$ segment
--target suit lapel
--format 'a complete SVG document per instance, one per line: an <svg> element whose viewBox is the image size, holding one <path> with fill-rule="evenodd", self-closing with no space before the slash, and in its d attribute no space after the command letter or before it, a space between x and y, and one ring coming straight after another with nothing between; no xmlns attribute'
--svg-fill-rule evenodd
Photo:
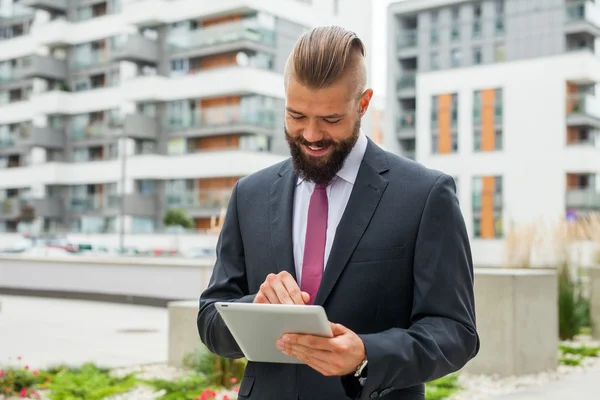
<svg viewBox="0 0 600 400"><path fill-rule="evenodd" d="M277 266L279 272L288 271L296 280L295 263L293 253L293 237L292 235L294 195L296 183L296 176L291 165L291 161L288 160L282 167L279 172L279 177L272 185L270 189L269 198L270 239L273 253Z"/></svg>
<svg viewBox="0 0 600 400"><path fill-rule="evenodd" d="M332 247L314 304L323 305L330 294L369 223L389 182L380 174L388 170L387 158L384 152L369 139L369 143L358 173L354 186L347 205L337 229Z"/></svg>

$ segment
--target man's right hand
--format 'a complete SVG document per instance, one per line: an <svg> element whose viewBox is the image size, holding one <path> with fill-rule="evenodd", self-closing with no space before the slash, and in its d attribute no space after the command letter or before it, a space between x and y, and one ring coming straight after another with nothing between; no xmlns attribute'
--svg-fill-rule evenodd
<svg viewBox="0 0 600 400"><path fill-rule="evenodd" d="M302 292L291 274L286 271L283 271L278 274L269 274L264 282L260 287L259 292L255 295L254 303L271 304L296 304L303 305L307 303L310 297L308 293Z"/></svg>

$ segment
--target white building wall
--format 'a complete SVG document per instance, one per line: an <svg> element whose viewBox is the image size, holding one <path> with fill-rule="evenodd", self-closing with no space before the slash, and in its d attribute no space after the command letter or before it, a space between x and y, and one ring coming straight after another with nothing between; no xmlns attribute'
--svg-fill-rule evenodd
<svg viewBox="0 0 600 400"><path fill-rule="evenodd" d="M469 232L472 238L472 177L477 176L499 175L503 177L504 231L508 230L511 223L525 223L541 218L555 220L564 217L566 208L565 202L566 172L600 172L600 149L566 147L566 80L600 82L600 59L590 54L580 53L507 63L419 74L417 81L417 160L425 165L442 171L459 179L458 193ZM473 93L476 89L503 88L503 121L504 149L494 152L473 152ZM446 93L457 93L459 105L458 114L459 150L454 154L431 154L431 96ZM504 240L472 239L475 262L479 264L496 264L502 262Z"/></svg>

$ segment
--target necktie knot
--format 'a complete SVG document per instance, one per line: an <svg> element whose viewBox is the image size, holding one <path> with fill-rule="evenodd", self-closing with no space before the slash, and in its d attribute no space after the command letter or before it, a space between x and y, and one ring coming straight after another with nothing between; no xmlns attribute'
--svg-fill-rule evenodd
<svg viewBox="0 0 600 400"><path fill-rule="evenodd" d="M327 188L327 184L316 184L315 186L315 190L325 190Z"/></svg>

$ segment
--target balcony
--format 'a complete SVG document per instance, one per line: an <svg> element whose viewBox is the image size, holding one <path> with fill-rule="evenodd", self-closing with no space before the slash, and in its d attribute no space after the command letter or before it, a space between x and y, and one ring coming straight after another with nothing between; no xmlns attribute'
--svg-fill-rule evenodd
<svg viewBox="0 0 600 400"><path fill-rule="evenodd" d="M566 204L567 208L574 209L600 210L600 192L593 189L577 189L575 190L567 190L566 197Z"/></svg>
<svg viewBox="0 0 600 400"><path fill-rule="evenodd" d="M400 76L397 81L397 92L399 97L404 98L414 98L416 95L416 70L405 70Z"/></svg>
<svg viewBox="0 0 600 400"><path fill-rule="evenodd" d="M77 125L72 127L69 133L69 138L74 141L81 142L86 141L86 144L103 143L108 139L113 140L120 136L123 131L123 122L118 120L109 120L95 123L91 123L86 125Z"/></svg>
<svg viewBox="0 0 600 400"><path fill-rule="evenodd" d="M74 37L71 32L72 32L73 24L65 19L56 19L51 21L32 26L32 35L34 35L39 44L52 47L62 47L71 45Z"/></svg>
<svg viewBox="0 0 600 400"><path fill-rule="evenodd" d="M125 35L113 41L114 46L112 50L111 59L114 61L130 61L138 63L142 63L157 64L159 60L159 47L157 41L138 35Z"/></svg>
<svg viewBox="0 0 600 400"><path fill-rule="evenodd" d="M239 21L224 23L205 28L184 32L177 32L171 35L167 40L169 49L173 52L187 51L190 50L211 49L211 53L220 53L230 51L244 47L254 48L257 44L259 46L256 50L270 51L275 45L275 31L262 26L257 19L250 18Z"/></svg>
<svg viewBox="0 0 600 400"><path fill-rule="evenodd" d="M578 94L574 95L568 96L567 101L567 126L592 126L600 129L600 101L597 96L590 94Z"/></svg>
<svg viewBox="0 0 600 400"><path fill-rule="evenodd" d="M197 189L181 193L168 193L166 196L166 204L167 208L183 208L191 217L195 218L210 217L219 214L222 210L227 208L231 194L232 189L202 190Z"/></svg>
<svg viewBox="0 0 600 400"><path fill-rule="evenodd" d="M56 12L63 13L67 12L68 8L68 0L21 0L20 2L23 6L27 6L34 9L38 9L50 12Z"/></svg>
<svg viewBox="0 0 600 400"><path fill-rule="evenodd" d="M130 114L125 116L124 122L123 135L130 138L143 139L156 139L158 135L158 123L154 118L139 114Z"/></svg>
<svg viewBox="0 0 600 400"><path fill-rule="evenodd" d="M100 194L92 194L87 196L75 197L71 197L68 202L67 209L70 213L78 214L82 214L94 211L97 212L101 212L105 207L107 203L105 197Z"/></svg>
<svg viewBox="0 0 600 400"><path fill-rule="evenodd" d="M416 134L415 127L416 122L415 110L411 111L405 111L398 117L396 129L398 139L409 139L414 138Z"/></svg>
<svg viewBox="0 0 600 400"><path fill-rule="evenodd" d="M38 198L30 200L32 206L33 206L36 217L51 218L64 218L65 209L64 204L61 198L57 197L48 197L46 198Z"/></svg>
<svg viewBox="0 0 600 400"><path fill-rule="evenodd" d="M167 0L132 0L124 5L123 16L126 24L134 25L140 28L146 28L159 26L170 22L167 17L169 7L172 6Z"/></svg>
<svg viewBox="0 0 600 400"><path fill-rule="evenodd" d="M8 197L0 201L0 220L5 221L11 221L15 220L19 218L20 214L21 205L24 204L22 200L16 197Z"/></svg>
<svg viewBox="0 0 600 400"><path fill-rule="evenodd" d="M144 217L152 217L156 216L158 208L157 198L153 195L148 195L137 193L129 193L124 195L123 200L124 214L126 215ZM105 214L108 215L119 214L121 209L121 202L122 196L118 194L108 195L107 209L105 210Z"/></svg>
<svg viewBox="0 0 600 400"><path fill-rule="evenodd" d="M22 79L39 78L58 80L64 80L67 76L67 68L66 61L57 59L50 56L34 55L25 58L21 67L16 71L17 77Z"/></svg>
<svg viewBox="0 0 600 400"><path fill-rule="evenodd" d="M104 50L94 50L96 51L85 52L81 52L75 55L72 61L71 65L73 69L81 69L94 67L107 64L111 62L111 58L108 51Z"/></svg>
<svg viewBox="0 0 600 400"><path fill-rule="evenodd" d="M28 19L33 17L36 11L19 3L15 3L3 9L0 9L0 20L23 20Z"/></svg>
<svg viewBox="0 0 600 400"><path fill-rule="evenodd" d="M20 147L41 147L47 149L62 149L65 145L65 134L63 130L59 130L48 127L42 127L26 124L21 127L17 138L17 142Z"/></svg>
<svg viewBox="0 0 600 400"><path fill-rule="evenodd" d="M592 0L588 0L584 1L572 2L566 5L566 16L565 33L570 34L579 34L583 33L597 37L600 36L600 7Z"/></svg>
<svg viewBox="0 0 600 400"><path fill-rule="evenodd" d="M397 53L399 58L412 58L418 56L418 33L417 29L407 29L402 31L398 33L396 41L397 45Z"/></svg>
<svg viewBox="0 0 600 400"><path fill-rule="evenodd" d="M251 112L247 112L239 106L223 106L221 107L213 107L200 110L183 119L175 119L172 117L168 117L167 128L171 133L177 136L192 136L196 137L207 136L211 136L230 133L250 133L268 135L272 135L276 124L276 111L272 109L264 109Z"/></svg>

